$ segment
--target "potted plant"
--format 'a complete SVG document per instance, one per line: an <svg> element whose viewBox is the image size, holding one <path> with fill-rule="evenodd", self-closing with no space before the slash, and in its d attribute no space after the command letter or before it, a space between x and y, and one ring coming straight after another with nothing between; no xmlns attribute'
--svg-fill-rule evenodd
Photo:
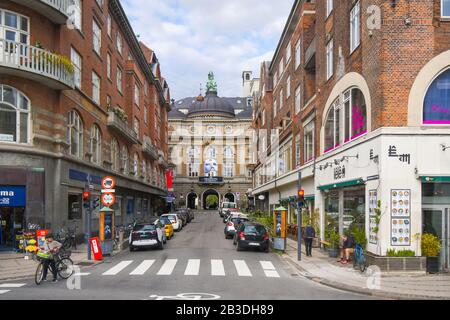
<svg viewBox="0 0 450 320"><path fill-rule="evenodd" d="M440 239L434 235L426 233L422 235L421 243L422 255L426 257L426 267L427 273L434 274L439 272L439 255L441 250L441 246Z"/></svg>
<svg viewBox="0 0 450 320"><path fill-rule="evenodd" d="M328 253L330 258L337 258L339 254L339 244L340 238L339 233L334 230L329 233L329 237L328 242L330 243L330 247L328 249Z"/></svg>

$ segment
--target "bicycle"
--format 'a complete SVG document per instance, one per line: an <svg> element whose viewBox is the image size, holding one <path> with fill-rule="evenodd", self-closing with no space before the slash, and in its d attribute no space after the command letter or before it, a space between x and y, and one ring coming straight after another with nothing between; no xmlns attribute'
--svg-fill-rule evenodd
<svg viewBox="0 0 450 320"><path fill-rule="evenodd" d="M366 270L367 266L367 262L364 250L360 244L356 244L354 252L353 265L354 268L358 267L358 268L362 273Z"/></svg>
<svg viewBox="0 0 450 320"><path fill-rule="evenodd" d="M44 262L49 259L55 259L55 264L57 269L57 273L61 278L65 280L69 278L73 275L74 271L73 262L70 258L71 252L63 250L53 255L53 257L49 256L50 257L44 257L41 255L37 254L37 259L39 263L36 270L35 277L35 281L36 285L40 285L43 281L44 269ZM49 272L53 272L52 266L49 263Z"/></svg>

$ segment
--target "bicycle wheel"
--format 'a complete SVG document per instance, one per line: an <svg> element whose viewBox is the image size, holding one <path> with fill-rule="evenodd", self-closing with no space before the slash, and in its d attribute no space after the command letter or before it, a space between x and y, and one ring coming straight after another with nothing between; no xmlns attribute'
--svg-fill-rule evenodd
<svg viewBox="0 0 450 320"><path fill-rule="evenodd" d="M43 279L43 275L44 269L43 264L41 261L38 265L38 266L35 273L35 281L36 285L40 285Z"/></svg>
<svg viewBox="0 0 450 320"><path fill-rule="evenodd" d="M58 275L63 279L67 279L71 276L72 276L74 272L73 261L69 258L63 258L57 263Z"/></svg>
<svg viewBox="0 0 450 320"><path fill-rule="evenodd" d="M63 249L65 250L69 250L71 247L72 246L71 241L70 239L66 239L63 243Z"/></svg>
<svg viewBox="0 0 450 320"><path fill-rule="evenodd" d="M366 261L366 257L365 256L363 252L359 258L359 268L362 273L366 270L367 265Z"/></svg>

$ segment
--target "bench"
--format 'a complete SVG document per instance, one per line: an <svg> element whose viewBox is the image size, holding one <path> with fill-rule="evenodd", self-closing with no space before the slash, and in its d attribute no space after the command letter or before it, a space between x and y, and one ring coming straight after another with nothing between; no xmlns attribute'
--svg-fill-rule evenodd
<svg viewBox="0 0 450 320"><path fill-rule="evenodd" d="M331 243L327 241L323 240L320 240L320 243L325 246L329 246L327 247L331 246Z"/></svg>

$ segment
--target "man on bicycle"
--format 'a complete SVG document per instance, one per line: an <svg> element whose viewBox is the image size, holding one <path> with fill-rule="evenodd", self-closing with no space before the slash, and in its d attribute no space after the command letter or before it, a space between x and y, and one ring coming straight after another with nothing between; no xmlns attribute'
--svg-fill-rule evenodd
<svg viewBox="0 0 450 320"><path fill-rule="evenodd" d="M45 253L55 254L59 251L62 246L62 244L55 240L54 241L54 236L50 233L46 235L46 241L43 246L39 247L41 248L39 249ZM47 281L47 275L49 266L51 266L53 275L53 279L52 281L53 283L57 282L57 270L55 260L52 256L52 258L45 260L43 263L44 268L43 273L43 281Z"/></svg>

